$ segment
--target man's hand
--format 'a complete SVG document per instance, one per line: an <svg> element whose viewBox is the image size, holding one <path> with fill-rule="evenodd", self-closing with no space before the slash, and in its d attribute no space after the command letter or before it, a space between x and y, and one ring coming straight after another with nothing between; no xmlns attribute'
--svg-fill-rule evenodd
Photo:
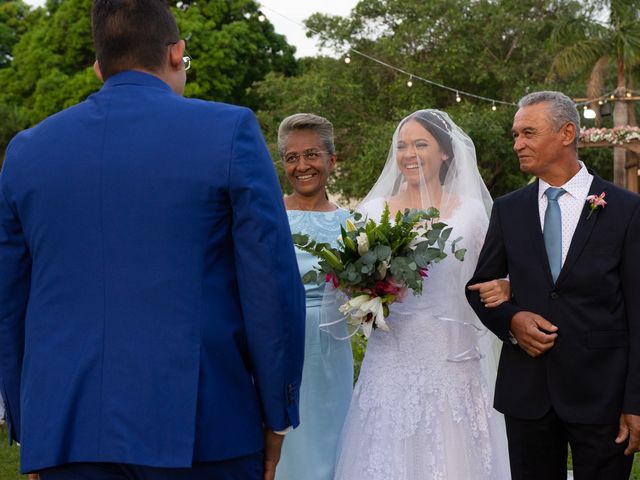
<svg viewBox="0 0 640 480"><path fill-rule="evenodd" d="M480 300L486 308L494 308L509 300L511 295L511 288L509 280L499 279L501 280L491 280L491 281L474 284L469 286L468 289L472 291L479 291Z"/></svg>
<svg viewBox="0 0 640 480"><path fill-rule="evenodd" d="M517 340L519 345L526 353L532 357L536 357L544 353L553 347L556 337L558 328L541 316L528 311L522 311L517 313L512 317L511 326L511 332Z"/></svg>
<svg viewBox="0 0 640 480"><path fill-rule="evenodd" d="M284 439L284 435L277 434L270 430L265 429L265 445L264 468L264 480L275 480L276 467L280 458L282 446Z"/></svg>
<svg viewBox="0 0 640 480"><path fill-rule="evenodd" d="M628 445L624 452L625 455L631 455L640 450L640 416L631 414L625 414L621 414L619 423L620 425L618 436L615 440L616 443L620 444L624 442L628 439Z"/></svg>

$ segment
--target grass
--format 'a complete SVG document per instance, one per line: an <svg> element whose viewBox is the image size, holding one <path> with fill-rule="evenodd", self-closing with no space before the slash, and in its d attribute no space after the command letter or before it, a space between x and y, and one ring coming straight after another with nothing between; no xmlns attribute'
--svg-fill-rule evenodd
<svg viewBox="0 0 640 480"><path fill-rule="evenodd" d="M634 458L631 475L630 474L629 480L640 480L640 463L638 460L640 459L640 454L635 454L639 456ZM569 450L568 468L571 469L572 462L571 453Z"/></svg>
<svg viewBox="0 0 640 480"><path fill-rule="evenodd" d="M366 348L367 341L362 335L356 334L351 338L354 361L354 384L358 377L360 369ZM634 461L631 475L628 480L640 480L640 452ZM571 470L572 460L570 452L569 451L568 465Z"/></svg>
<svg viewBox="0 0 640 480"><path fill-rule="evenodd" d="M19 449L15 444L10 447L8 445L7 434L7 430L5 425L0 426L0 480L26 480L27 477L19 474ZM640 462L635 459L630 479L631 480L640 480ZM571 468L571 457L569 457L569 468Z"/></svg>
<svg viewBox="0 0 640 480"><path fill-rule="evenodd" d="M8 444L6 424L0 427L0 480L25 480L28 478L19 474L19 449L14 443L10 448Z"/></svg>

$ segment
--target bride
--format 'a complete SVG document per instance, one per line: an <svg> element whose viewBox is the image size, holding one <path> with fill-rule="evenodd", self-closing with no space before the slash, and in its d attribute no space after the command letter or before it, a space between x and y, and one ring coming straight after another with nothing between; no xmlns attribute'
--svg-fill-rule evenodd
<svg viewBox="0 0 640 480"><path fill-rule="evenodd" d="M490 386L494 381L496 365L491 336L487 334L465 300L464 287L474 270L488 224L491 199L479 173L472 141L445 113L435 110L421 110L404 119L396 129L388 159L380 177L357 210L378 220L387 201L392 214L405 209L435 207L440 211L442 221L454 228L450 238L463 237L458 246L468 249L463 263L450 256L430 267L421 296L408 296L403 303L393 304L388 320L389 332L377 330L371 335L343 431L335 479L341 480L365 479L369 480L480 479L497 480L510 478L504 420L491 406ZM503 300L484 297L487 307L494 306Z"/></svg>

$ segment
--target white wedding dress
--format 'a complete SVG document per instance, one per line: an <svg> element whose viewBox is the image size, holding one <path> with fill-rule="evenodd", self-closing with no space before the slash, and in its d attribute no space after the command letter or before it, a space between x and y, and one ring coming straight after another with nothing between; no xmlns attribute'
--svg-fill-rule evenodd
<svg viewBox="0 0 640 480"><path fill-rule="evenodd" d="M473 271L484 237L486 226L486 214L482 205L473 201L461 201L449 219L442 220L454 228L450 238L464 237L459 246L469 249L463 263L451 256L430 267L421 296L408 295L404 302L393 304L387 321L391 332L377 330L371 335L343 431L335 480L505 480L510 478L504 419L491 406L491 394L495 373L494 355L490 350L494 340L490 333L484 334L471 324L479 325L465 298L461 276ZM384 204L383 199L374 199L358 209L378 220Z"/></svg>

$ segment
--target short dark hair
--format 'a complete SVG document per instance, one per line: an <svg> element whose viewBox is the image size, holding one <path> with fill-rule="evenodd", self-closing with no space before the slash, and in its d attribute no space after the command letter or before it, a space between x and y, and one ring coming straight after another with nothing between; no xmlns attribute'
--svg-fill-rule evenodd
<svg viewBox="0 0 640 480"><path fill-rule="evenodd" d="M92 28L97 60L104 79L124 70L139 68L154 72L162 68L165 61L168 44L179 42L179 31L174 17L166 0L94 0L92 11Z"/></svg>

